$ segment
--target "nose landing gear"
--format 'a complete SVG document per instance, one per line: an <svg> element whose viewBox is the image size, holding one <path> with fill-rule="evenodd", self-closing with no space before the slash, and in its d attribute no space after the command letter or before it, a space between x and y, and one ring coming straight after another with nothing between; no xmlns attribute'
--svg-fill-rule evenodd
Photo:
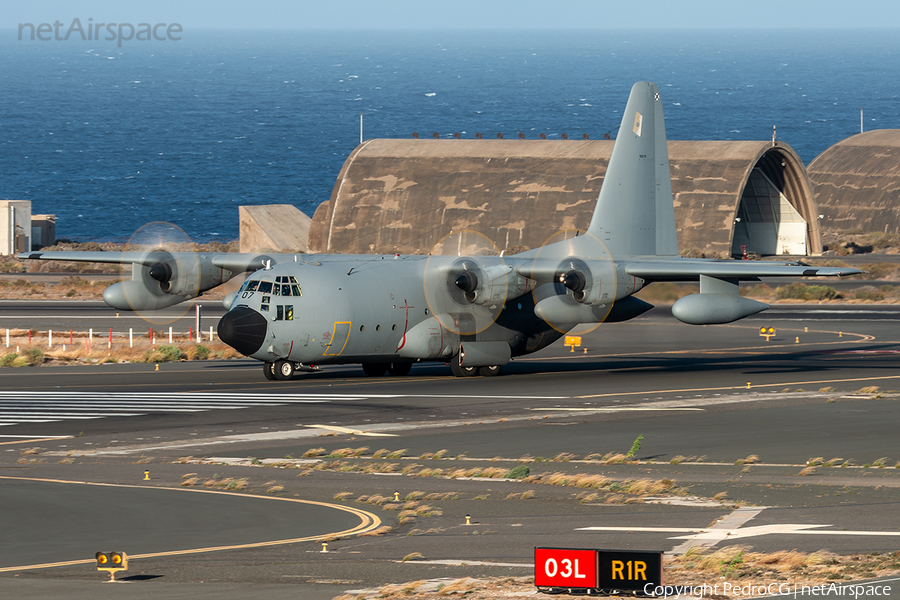
<svg viewBox="0 0 900 600"><path fill-rule="evenodd" d="M265 362L263 366L263 372L266 379L271 380L290 380L296 371L316 372L320 371L319 367L312 365L306 365L285 360L280 360L273 362Z"/></svg>

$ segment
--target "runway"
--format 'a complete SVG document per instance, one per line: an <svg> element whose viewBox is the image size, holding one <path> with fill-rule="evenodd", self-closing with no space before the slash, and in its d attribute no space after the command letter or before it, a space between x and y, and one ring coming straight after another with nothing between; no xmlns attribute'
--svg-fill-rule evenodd
<svg viewBox="0 0 900 600"><path fill-rule="evenodd" d="M396 528L386 536L333 540L326 556L312 541L276 549L231 550L197 555L188 568L172 557L134 561L143 574L159 576L140 585L190 584L217 579L240 587L278 581L295 596L330 598L348 589L437 576L529 575L531 549L537 545L674 550L700 538L749 545L758 550L797 549L810 552L826 548L838 553L895 551L900 543L900 474L895 425L900 414L893 390L900 389L900 308L869 305L781 307L729 326L693 327L677 323L663 311L584 334L581 348L556 346L512 363L500 378L452 378L444 365L417 365L408 377L366 378L358 367L332 367L285 382L266 381L257 362L245 360L154 365L140 364L4 369L0 412L0 474L20 477L180 488L186 474L194 473L200 487L215 477L246 477L252 493L264 496L277 484L283 497L340 504L370 511ZM617 480L670 480L702 500L666 505L645 497L638 503L609 502L609 490L584 503L589 491L534 482L409 476L425 469L510 468L526 464L533 475L556 472L594 474ZM400 523L398 514L354 499L375 494L391 499L395 490L402 498L411 493L442 494L427 502L441 513ZM98 575L86 566L71 566L23 572L15 583L52 579L68 582L75 598ZM340 465L317 470L300 463L264 468L278 461L297 460L319 448L312 460L391 469L388 474L342 471ZM709 524L733 514L737 502L761 509L729 535L709 532ZM601 464L596 456L626 452L642 434L637 464ZM358 449L361 459L322 458L343 448ZM69 548L75 533L39 534ZM145 544L145 534L122 535L123 548ZM176 547L177 535L160 526L155 537ZM413 551L429 560L395 563ZM758 335L761 326L777 329L769 341ZM806 467L814 457L836 465ZM10 582L10 574L0 574L0 589ZM198 507L185 518L215 509ZM139 483L147 469L152 483Z"/></svg>

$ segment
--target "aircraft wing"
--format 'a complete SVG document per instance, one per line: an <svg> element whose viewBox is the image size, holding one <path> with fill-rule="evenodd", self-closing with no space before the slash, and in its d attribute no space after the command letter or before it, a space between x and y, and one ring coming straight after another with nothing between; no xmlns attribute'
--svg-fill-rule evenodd
<svg viewBox="0 0 900 600"><path fill-rule="evenodd" d="M696 259L678 259L660 260L656 258L645 261L632 259L623 260L625 272L629 275L649 281L698 281L701 275L722 279L755 280L762 277L846 276L862 273L861 270L849 267L820 267L787 262Z"/></svg>
<svg viewBox="0 0 900 600"><path fill-rule="evenodd" d="M208 261L213 266L236 272L256 270L265 267L265 260L271 260L273 264L293 260L293 254L226 253L214 252L170 252L162 250L143 251L109 252L101 251L50 251L46 252L36 251L17 254L17 259L118 264L138 264L149 267L166 260L182 262L199 259Z"/></svg>
<svg viewBox="0 0 900 600"><path fill-rule="evenodd" d="M87 262L117 264L140 263L142 264L149 253L145 252L115 252L81 251L52 251L46 252L35 251L21 253L17 255L17 259L45 260L49 260L75 262Z"/></svg>
<svg viewBox="0 0 900 600"><path fill-rule="evenodd" d="M821 267L792 262L730 260L648 257L628 257L611 260L617 265L623 268L626 274L650 282L685 282L698 281L701 275L721 279L754 281L762 277L846 276L862 273L859 269L848 267ZM568 259L544 258L524 258L516 256L504 259L521 275L542 283L555 281L561 272L572 269ZM605 262L611 259L593 259L598 262ZM589 263L592 259L583 259Z"/></svg>

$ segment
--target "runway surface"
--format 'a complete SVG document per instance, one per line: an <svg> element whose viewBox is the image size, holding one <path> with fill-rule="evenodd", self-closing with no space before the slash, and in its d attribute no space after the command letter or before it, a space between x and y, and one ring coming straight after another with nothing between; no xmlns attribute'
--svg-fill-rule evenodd
<svg viewBox="0 0 900 600"><path fill-rule="evenodd" d="M153 365L139 364L3 369L0 412L0 475L21 477L16 486L0 485L0 506L19 498L17 513L36 519L50 511L41 501L30 505L21 498L44 497L37 479L136 485L118 503L138 502L151 490L177 488L194 477L193 489L220 490L218 480L246 478L251 514L269 512L273 496L334 504L371 512L396 529L378 537L348 536L331 542L325 554L319 541L195 554L188 563L172 556L134 560L131 571L149 593L185 594L201 581L228 582L225 598L262 584L275 588L272 597L331 598L346 590L431 577L531 574L530 553L535 545L656 549L670 552L705 539L714 548L738 542L762 551L827 549L839 553L896 551L900 545L900 471L896 429L900 408L893 390L900 390L900 307L870 305L781 307L729 326L695 327L680 324L660 309L632 322L604 326L584 335L581 348L557 346L514 362L497 378L452 378L444 365L416 365L408 377L367 378L357 366L333 367L283 383L264 380L259 363L244 360ZM533 482L420 476L423 469L510 468L526 464L532 475L592 473L617 480L670 480L686 490L673 505L645 494L637 504L613 499L607 490L591 501L590 490ZM218 545L219 535L250 538L222 508L200 502L184 508L175 525L167 526L163 508L143 504L149 527L126 527L140 517L124 517L111 544L129 548L184 549L183 526L199 521L223 522L222 532L200 528L190 540L194 549ZM0 554L0 568L40 564L49 544L56 548L53 560L91 558L104 539L64 525L37 529L15 558ZM101 577L88 564L0 573L0 588L26 596L59 585L74 597L88 597ZM400 513L356 499L374 494L393 499L395 490L401 499L414 492L432 509L401 523ZM286 536L274 515L246 542L321 534L313 529ZM627 452L642 434L638 464L600 464L598 456ZM83 506L101 505L112 496L108 487L80 486ZM103 515L78 510L79 521L103 532ZM321 458L348 447L364 458ZM392 471L387 474L348 471L355 465ZM378 448L397 453L394 458L371 458ZM770 340L758 336L761 326L777 329ZM397 562L416 551L426 560ZM74 321L94 314L90 311L65 315ZM808 460L838 464L808 468ZM735 504L748 504L753 514L738 511ZM725 517L729 527L709 527Z"/></svg>

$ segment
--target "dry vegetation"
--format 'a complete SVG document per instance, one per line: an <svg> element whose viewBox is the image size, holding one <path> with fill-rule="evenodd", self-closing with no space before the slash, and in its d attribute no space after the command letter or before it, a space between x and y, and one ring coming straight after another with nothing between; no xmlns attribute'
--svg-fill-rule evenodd
<svg viewBox="0 0 900 600"><path fill-rule="evenodd" d="M184 332L173 337L173 344L168 344L167 336L160 332L154 332L152 339L149 332L134 333L130 344L127 332L114 332L111 344L108 335L94 334L91 341L87 332L52 331L52 347L49 331L30 330L9 330L9 346L6 345L6 330L0 330L0 367L13 367L36 366L47 364L97 364L127 362L161 363L188 360L227 359L241 357L237 351L217 339L200 343L193 341Z"/></svg>
<svg viewBox="0 0 900 600"><path fill-rule="evenodd" d="M723 593L723 582L740 587L750 585L757 587L784 584L793 587L829 585L846 585L850 582L893 575L900 572L900 552L893 553L841 556L825 551L805 553L794 550L769 553L758 553L739 546L732 546L711 552L692 550L682 556L666 557L664 561L664 584L668 586L718 586L717 592L712 596L720 600L747 596L733 593ZM424 580L389 585L355 594L340 595L334 600L440 600L450 597L464 597L470 600L510 600L535 593L532 577L504 577L480 579L466 578L451 580ZM418 552L406 556L405 560L416 560ZM689 598L684 592L680 597ZM708 591L703 597L711 597Z"/></svg>

